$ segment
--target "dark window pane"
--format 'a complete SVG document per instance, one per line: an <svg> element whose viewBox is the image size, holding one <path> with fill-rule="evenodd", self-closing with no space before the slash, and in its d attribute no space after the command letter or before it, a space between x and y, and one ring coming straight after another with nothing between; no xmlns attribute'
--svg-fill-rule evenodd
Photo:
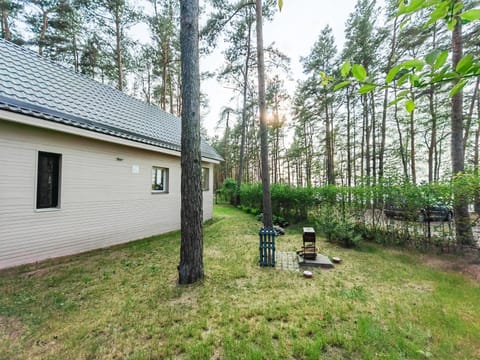
<svg viewBox="0 0 480 360"><path fill-rule="evenodd" d="M54 208L59 206L59 194L60 160L61 155L52 153L39 152L37 178L37 208Z"/></svg>

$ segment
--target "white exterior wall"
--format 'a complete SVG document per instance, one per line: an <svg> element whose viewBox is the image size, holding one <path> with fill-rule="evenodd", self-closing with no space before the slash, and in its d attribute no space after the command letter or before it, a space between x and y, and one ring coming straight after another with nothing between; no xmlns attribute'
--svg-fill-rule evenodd
<svg viewBox="0 0 480 360"><path fill-rule="evenodd" d="M139 239L179 229L180 224L180 157L166 154L67 134L61 132L8 122L0 120L0 268L8 267L81 252ZM38 151L61 153L60 209L36 210L36 184ZM152 166L169 168L169 193L151 193ZM204 192L204 220L211 219L213 210L213 163L203 163L204 167L210 167L209 190ZM138 166L138 174L131 170Z"/></svg>

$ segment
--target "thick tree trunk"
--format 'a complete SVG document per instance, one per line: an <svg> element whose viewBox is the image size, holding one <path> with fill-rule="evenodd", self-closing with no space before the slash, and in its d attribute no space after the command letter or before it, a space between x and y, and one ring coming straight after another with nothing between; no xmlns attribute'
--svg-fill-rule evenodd
<svg viewBox="0 0 480 360"><path fill-rule="evenodd" d="M464 147L463 143L464 139L463 134L463 91L460 91L452 97L451 108L451 144L452 176L460 175L464 173ZM469 245L473 244L473 237L468 208L468 199L463 192L456 192L454 195L454 205L455 219L456 239L457 243L464 245ZM452 34L452 66L454 70L461 59L463 55L463 48L462 27L461 22L459 18Z"/></svg>
<svg viewBox="0 0 480 360"><path fill-rule="evenodd" d="M178 267L180 284L191 284L204 277L203 260L203 221L201 175L200 130L200 90L198 28L199 5L197 0L181 0L181 30L180 34L181 52L182 98L182 129L181 140L182 144L181 159L181 239L180 262Z"/></svg>
<svg viewBox="0 0 480 360"><path fill-rule="evenodd" d="M262 4L262 0L256 0L256 21L257 43L258 73L259 106L260 118L260 130L261 152L261 170L263 194L263 223L265 228L273 228L271 199L270 186L268 152L268 135L266 117L266 105L265 82L264 50L263 47L263 27Z"/></svg>

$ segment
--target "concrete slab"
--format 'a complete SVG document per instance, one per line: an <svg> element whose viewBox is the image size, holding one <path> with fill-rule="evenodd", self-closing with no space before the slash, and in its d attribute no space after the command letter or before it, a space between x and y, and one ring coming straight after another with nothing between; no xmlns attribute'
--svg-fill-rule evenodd
<svg viewBox="0 0 480 360"><path fill-rule="evenodd" d="M308 259L304 259L303 257L299 255L298 258L300 268L301 267L318 267L327 269L329 268L333 268L334 266L333 264L327 256L320 254L317 253L316 259L312 260Z"/></svg>

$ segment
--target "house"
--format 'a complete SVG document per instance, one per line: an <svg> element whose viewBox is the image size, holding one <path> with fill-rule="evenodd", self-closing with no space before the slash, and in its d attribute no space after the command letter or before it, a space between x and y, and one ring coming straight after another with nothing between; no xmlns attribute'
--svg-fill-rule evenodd
<svg viewBox="0 0 480 360"><path fill-rule="evenodd" d="M179 119L153 106L142 102L39 56L28 50L0 39L0 268L4 268L109 246L180 229L180 174L181 124ZM204 221L212 217L213 199L213 167L223 159L203 140L201 145L203 176Z"/></svg>

